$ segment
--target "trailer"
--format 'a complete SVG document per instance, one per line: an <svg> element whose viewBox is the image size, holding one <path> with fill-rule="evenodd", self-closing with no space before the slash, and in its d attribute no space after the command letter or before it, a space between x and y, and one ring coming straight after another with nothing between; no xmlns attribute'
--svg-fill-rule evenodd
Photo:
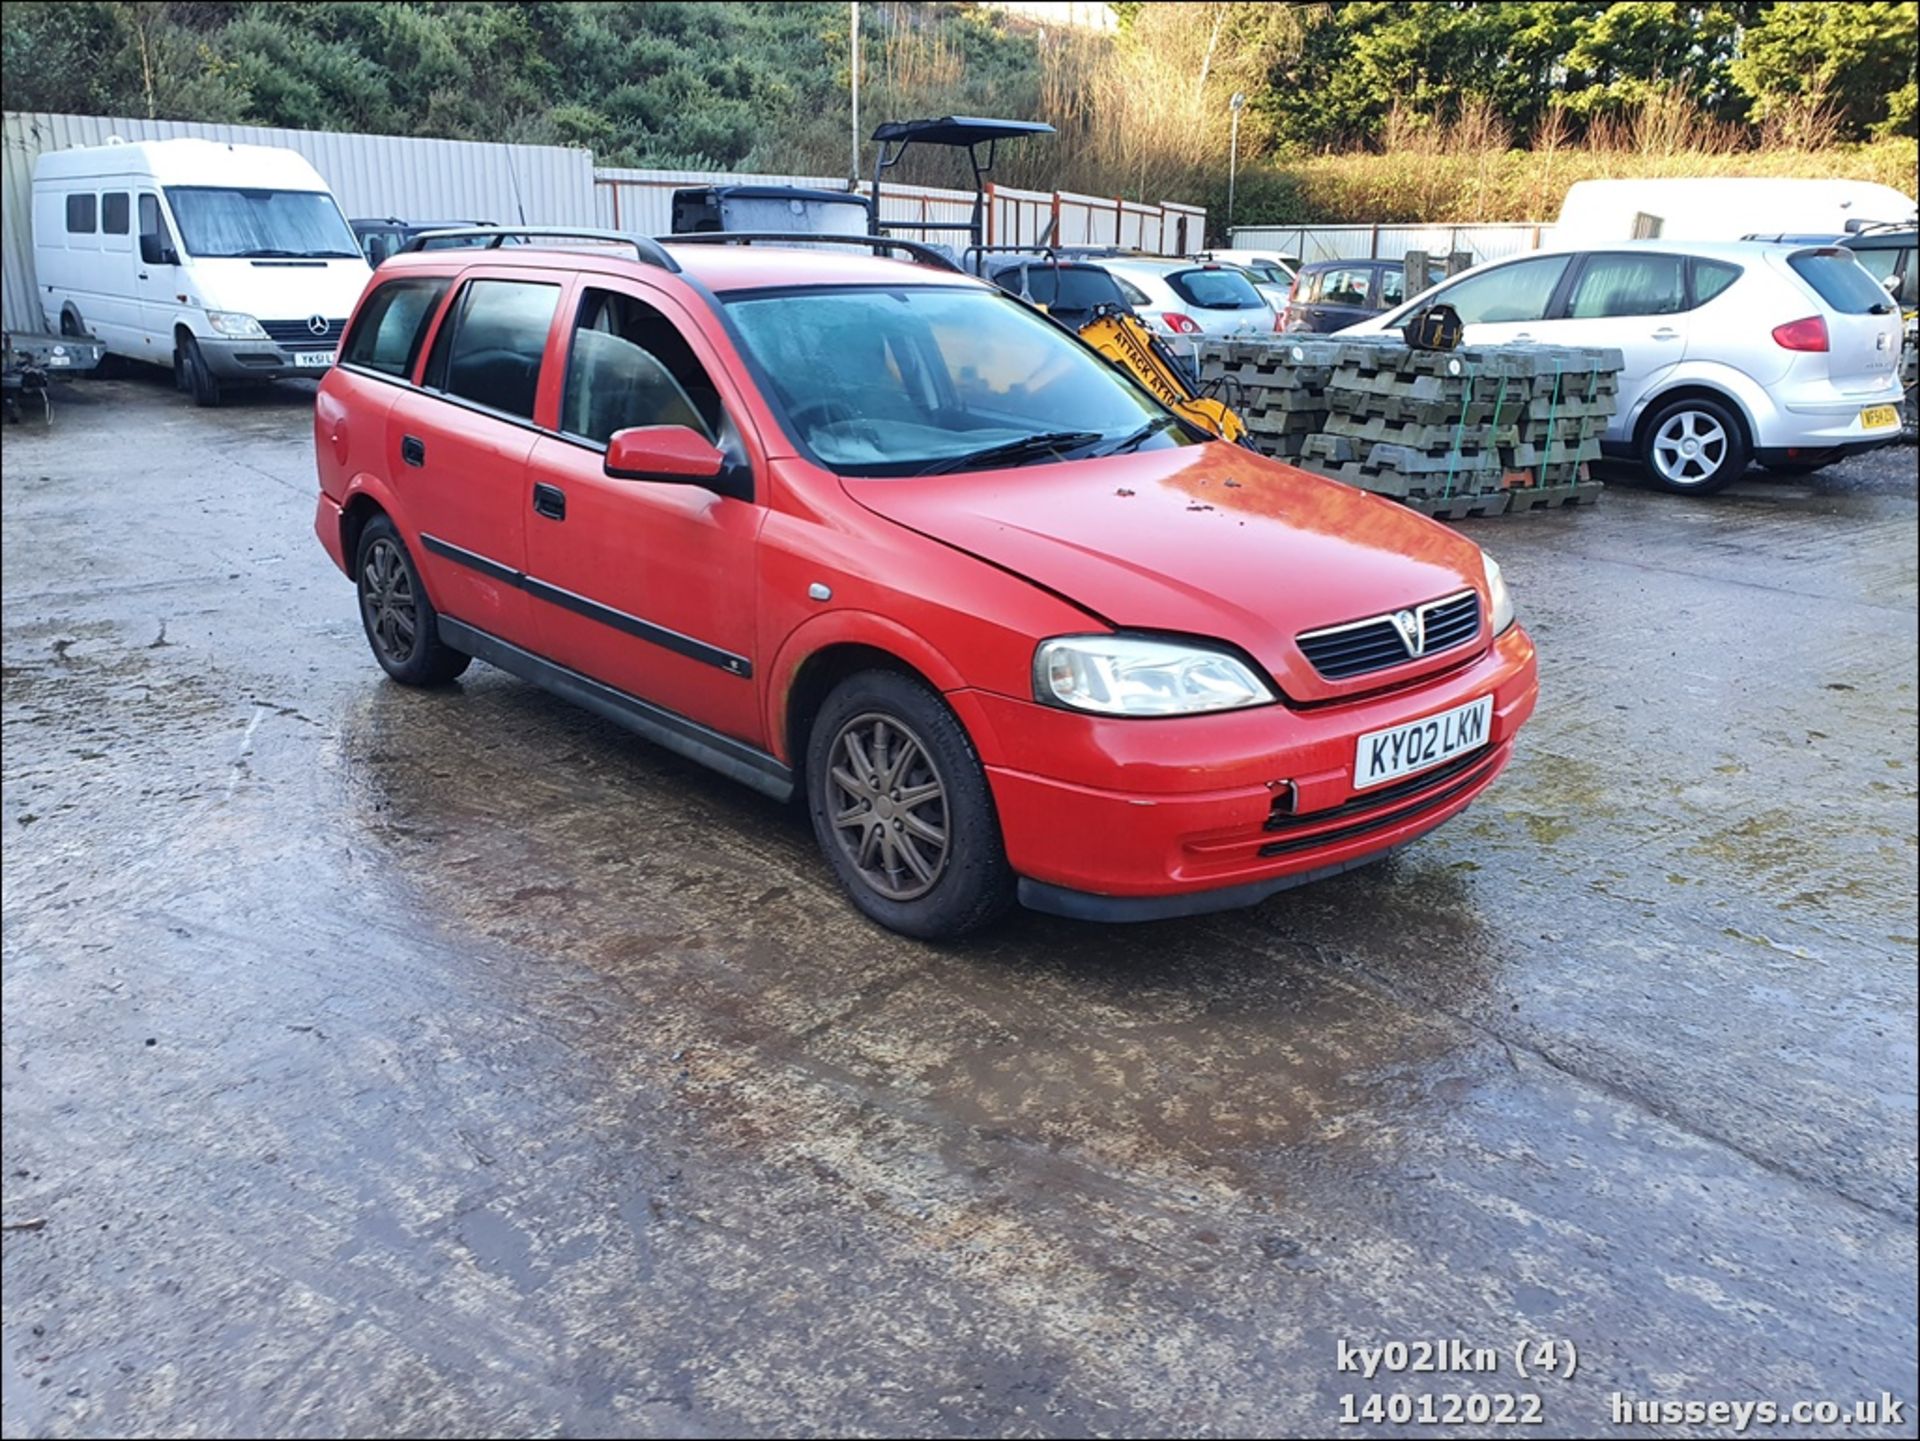
<svg viewBox="0 0 1920 1441"><path fill-rule="evenodd" d="M4 394L4 411L7 421L19 420L22 402L37 403L46 422L52 420L51 382L90 372L99 366L105 354L105 344L89 336L4 332L4 352L0 359L0 388Z"/></svg>

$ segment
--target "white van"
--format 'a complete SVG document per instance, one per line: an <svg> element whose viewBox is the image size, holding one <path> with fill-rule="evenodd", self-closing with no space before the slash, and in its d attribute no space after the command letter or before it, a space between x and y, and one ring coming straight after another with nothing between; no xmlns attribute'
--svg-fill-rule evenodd
<svg viewBox="0 0 1920 1441"><path fill-rule="evenodd" d="M371 273L353 233L325 182L305 158L290 150L187 138L56 150L37 157L32 185L34 257L41 304L49 329L101 339L109 353L173 367L177 383L201 405L217 405L223 385L322 373L333 361L346 319Z"/></svg>

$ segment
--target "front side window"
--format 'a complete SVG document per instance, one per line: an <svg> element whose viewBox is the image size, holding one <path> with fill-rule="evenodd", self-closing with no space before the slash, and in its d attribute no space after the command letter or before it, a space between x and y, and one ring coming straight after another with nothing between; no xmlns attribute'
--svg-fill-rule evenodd
<svg viewBox="0 0 1920 1441"><path fill-rule="evenodd" d="M1372 275L1365 268L1353 268L1327 272L1323 275L1319 295L1320 304L1369 307L1372 291Z"/></svg>
<svg viewBox="0 0 1920 1441"><path fill-rule="evenodd" d="M1216 269L1196 269L1172 272L1166 277L1169 284L1180 297L1189 304L1200 308L1237 310L1262 308L1265 303L1246 276L1235 269L1220 268Z"/></svg>
<svg viewBox="0 0 1920 1441"><path fill-rule="evenodd" d="M66 198L66 231L72 234L91 234L96 232L96 198L92 193L80 194L69 194Z"/></svg>
<svg viewBox="0 0 1920 1441"><path fill-rule="evenodd" d="M1685 258L1675 254L1600 254L1589 258L1574 288L1569 311L1570 318L1580 319L1668 315L1687 310Z"/></svg>
<svg viewBox="0 0 1920 1441"><path fill-rule="evenodd" d="M916 285L902 288L847 287L758 296L748 292L727 299L727 310L764 386L792 432L822 463L849 475L902 475L1033 462L1125 445L1144 447L1192 442L1154 400L1049 321L1000 292Z"/></svg>
<svg viewBox="0 0 1920 1441"><path fill-rule="evenodd" d="M591 288L584 293L569 350L561 414L561 431L604 446L616 431L633 427L671 425L692 429L710 440L717 440L724 422L718 392L677 327L662 312L632 296Z"/></svg>
<svg viewBox="0 0 1920 1441"><path fill-rule="evenodd" d="M361 250L332 196L325 192L216 187L167 187L166 193L188 255L202 258L359 257Z"/></svg>
<svg viewBox="0 0 1920 1441"><path fill-rule="evenodd" d="M410 376L431 319L451 281L445 278L423 278L388 282L376 290L363 307L342 351L343 363L357 365L398 377Z"/></svg>
<svg viewBox="0 0 1920 1441"><path fill-rule="evenodd" d="M1464 324L1535 321L1543 319L1554 292L1568 264L1568 256L1557 255L1519 261L1462 278L1433 298L1453 306Z"/></svg>
<svg viewBox="0 0 1920 1441"><path fill-rule="evenodd" d="M505 414L530 420L533 415L541 365L560 289L551 283L479 279L467 283L452 314L442 323L426 378L427 385Z"/></svg>
<svg viewBox="0 0 1920 1441"><path fill-rule="evenodd" d="M128 234L130 229L129 208L129 195L124 192L105 193L101 198L101 231L108 234Z"/></svg>

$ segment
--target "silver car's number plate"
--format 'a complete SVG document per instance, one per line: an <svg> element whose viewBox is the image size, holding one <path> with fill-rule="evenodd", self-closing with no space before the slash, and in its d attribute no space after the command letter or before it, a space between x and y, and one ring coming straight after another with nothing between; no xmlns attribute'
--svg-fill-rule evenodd
<svg viewBox="0 0 1920 1441"><path fill-rule="evenodd" d="M1462 706L1405 724L1362 735L1357 742L1353 789L1362 790L1429 769L1484 745L1489 735L1493 697L1485 696Z"/></svg>

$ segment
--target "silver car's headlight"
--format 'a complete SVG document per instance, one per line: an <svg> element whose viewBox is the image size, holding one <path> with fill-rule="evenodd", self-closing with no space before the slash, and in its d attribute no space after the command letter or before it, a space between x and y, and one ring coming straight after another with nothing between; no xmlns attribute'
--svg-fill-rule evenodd
<svg viewBox="0 0 1920 1441"><path fill-rule="evenodd" d="M1483 551L1482 558L1491 604L1492 632L1497 636L1513 625L1516 612L1499 564Z"/></svg>
<svg viewBox="0 0 1920 1441"><path fill-rule="evenodd" d="M255 317L248 314L208 310L207 314L210 325L215 332L225 337L239 339L258 339L266 337L266 333Z"/></svg>
<svg viewBox="0 0 1920 1441"><path fill-rule="evenodd" d="M1222 711L1272 703L1277 698L1270 685L1233 654L1193 643L1136 636L1100 634L1054 638L1041 643L1034 656L1034 683L1037 700L1093 713L1134 717L1167 716Z"/></svg>

